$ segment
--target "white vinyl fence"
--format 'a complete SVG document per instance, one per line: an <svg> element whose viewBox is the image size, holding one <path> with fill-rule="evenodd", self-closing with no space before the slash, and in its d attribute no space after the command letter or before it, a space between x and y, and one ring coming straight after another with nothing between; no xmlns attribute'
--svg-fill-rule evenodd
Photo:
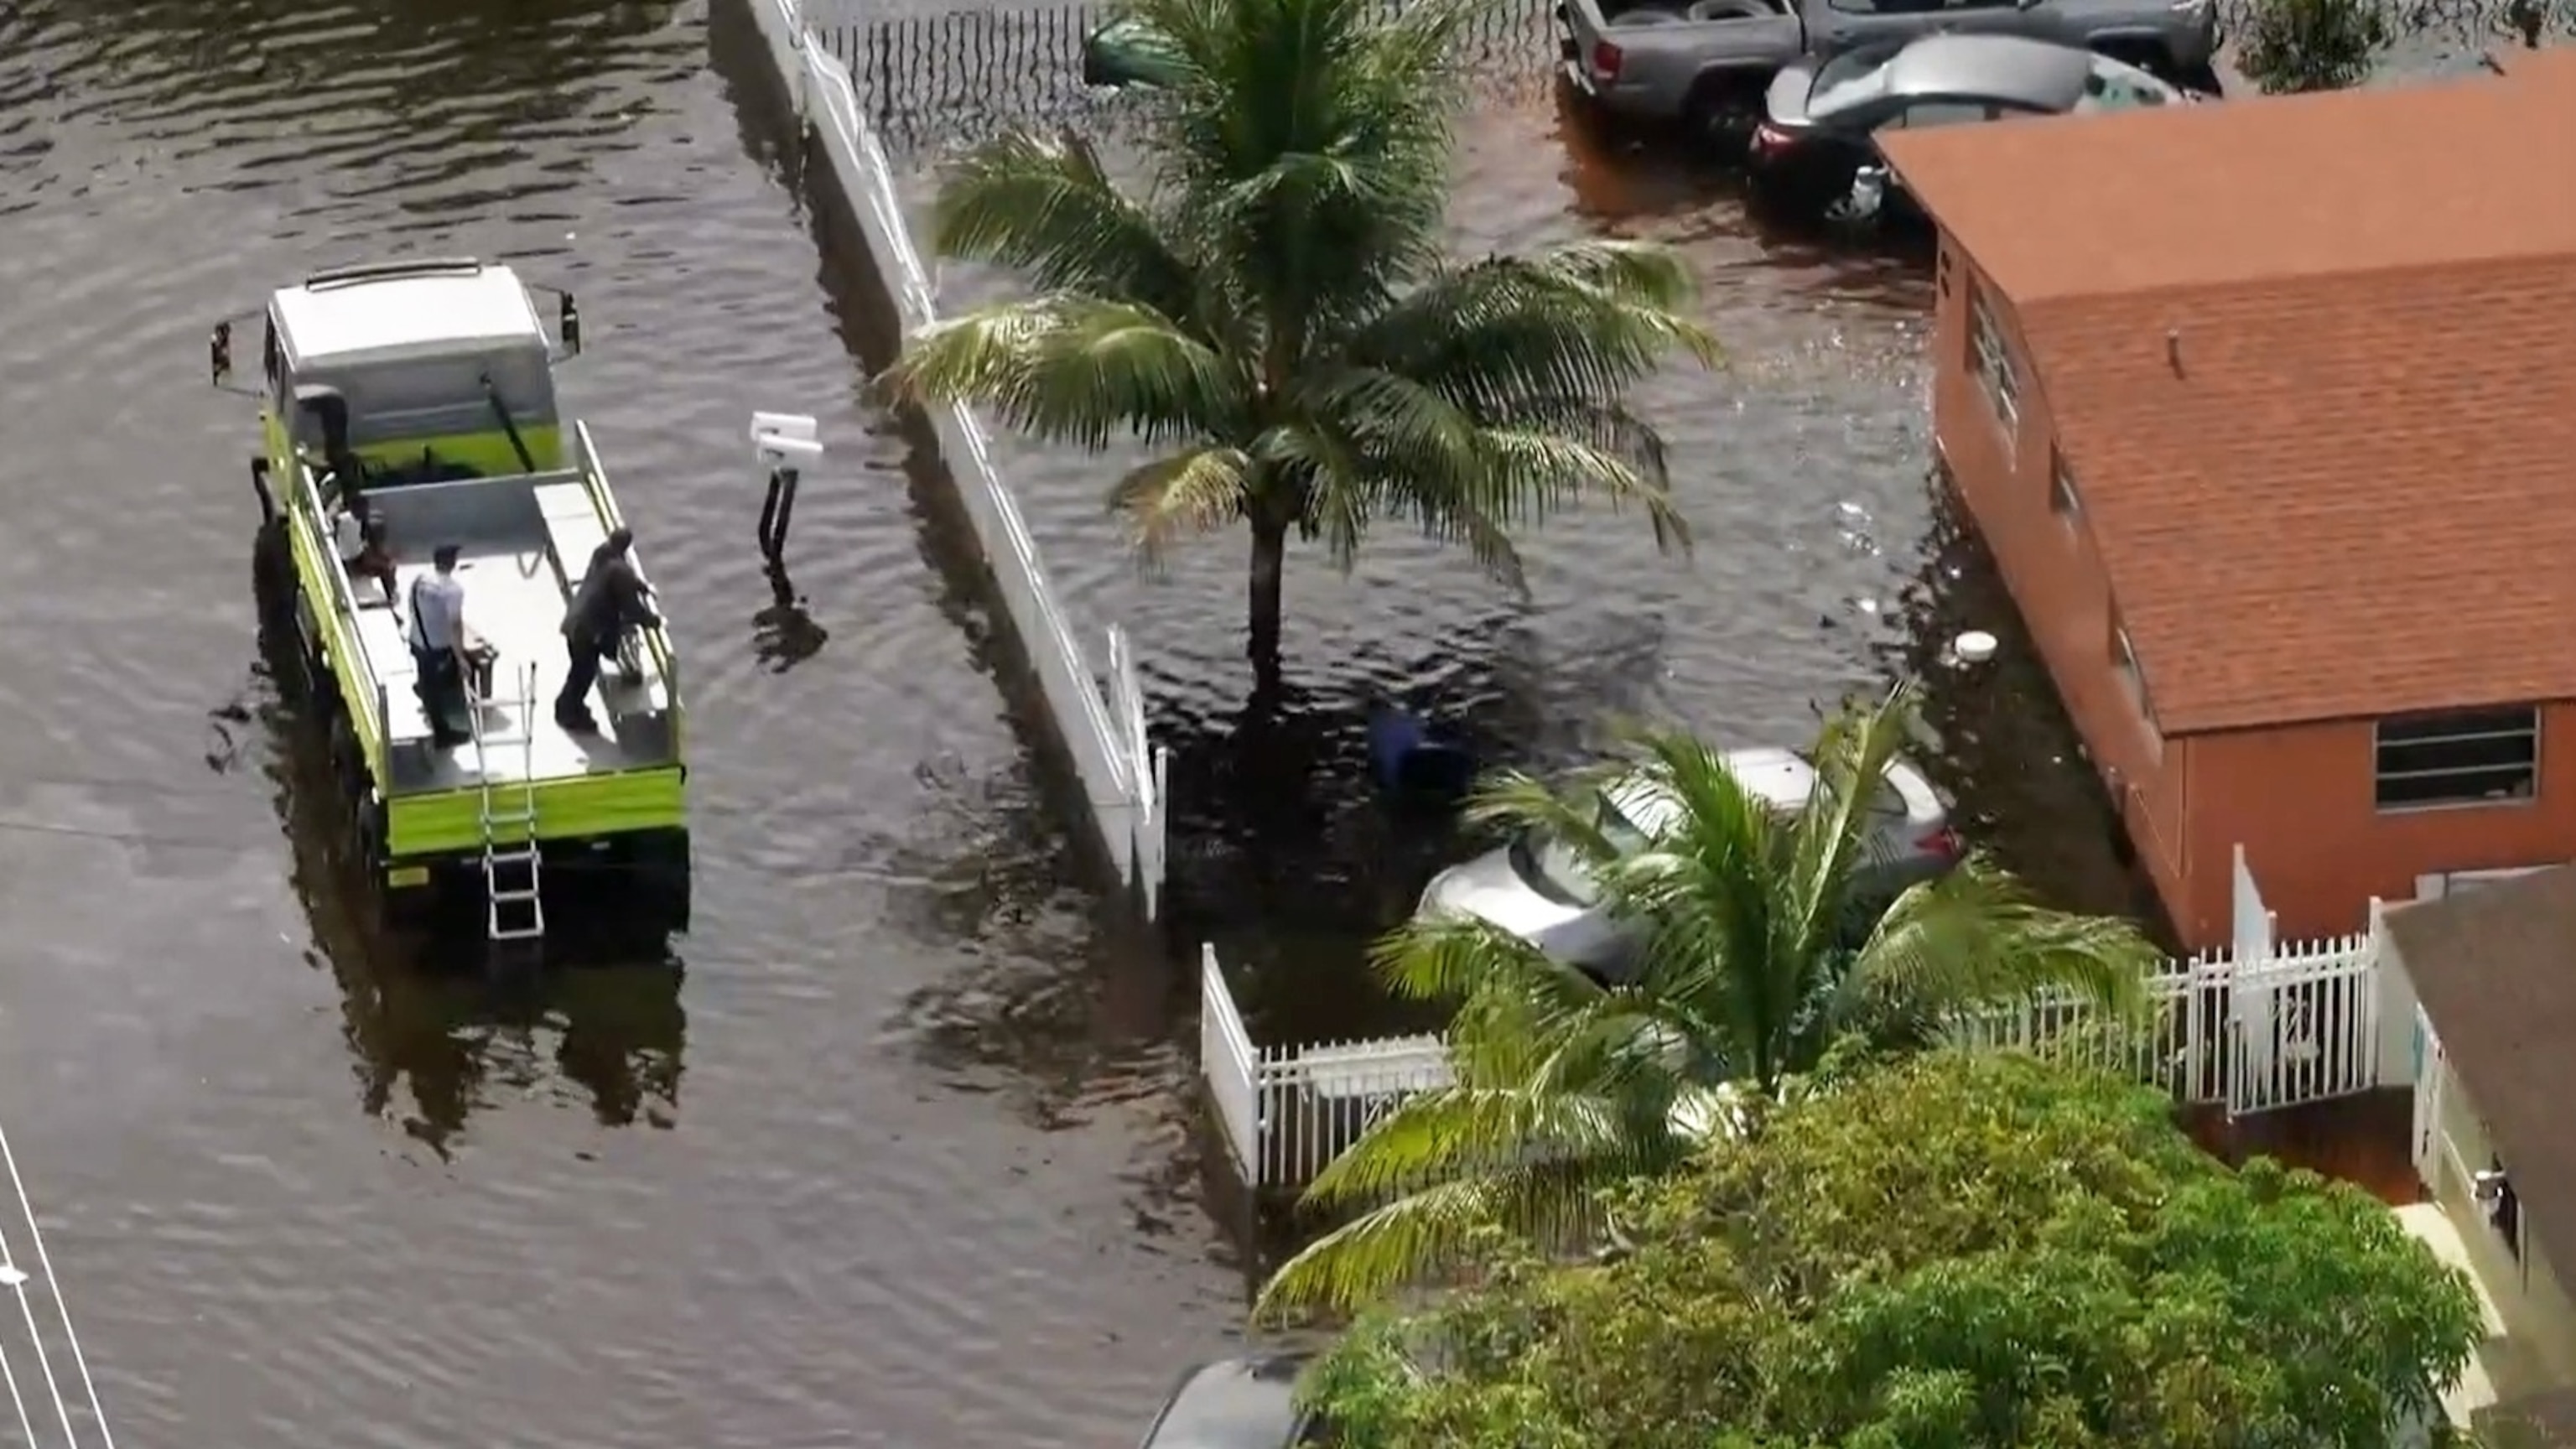
<svg viewBox="0 0 2576 1449"><path fill-rule="evenodd" d="M971 409L954 405L930 408L927 417L1057 729L1068 747L1099 839L1152 918L1158 908L1166 857L1167 759L1147 736L1135 660L1123 629L1108 629L1108 672L1094 671L1046 572L1020 507L992 463L987 430ZM938 319L935 290L910 235L881 143L863 115L849 72L812 36L797 0L750 0L768 59L838 181L909 337Z"/></svg>
<svg viewBox="0 0 2576 1449"><path fill-rule="evenodd" d="M2384 1061L2382 1022L2394 998L2399 1021L2414 1015L2401 973L2383 973L2384 935L2374 906L2370 932L2319 941L2280 943L2239 852L2236 945L2179 962L2145 982L2146 1012L2140 1021L2108 1021L2088 1003L2071 997L2029 1003L1954 1020L1949 1032L1961 1044L2027 1051L2050 1060L2131 1074L2195 1105L2219 1106L2235 1117L2357 1095L2413 1074ZM1430 1035L1300 1046L1255 1046L1211 947L1202 947L1201 1070L1233 1163L1245 1182L1256 1189L1300 1187L1396 1103L1453 1080L1444 1042Z"/></svg>

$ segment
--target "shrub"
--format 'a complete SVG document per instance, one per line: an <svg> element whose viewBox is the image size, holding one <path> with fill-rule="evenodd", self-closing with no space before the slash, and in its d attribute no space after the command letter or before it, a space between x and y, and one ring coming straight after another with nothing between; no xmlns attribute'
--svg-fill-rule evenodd
<svg viewBox="0 0 2576 1449"><path fill-rule="evenodd" d="M2377 0L2258 0L2247 22L2239 54L2241 70L2267 94L2343 89L2368 77L2378 55L2393 39L2390 23Z"/></svg>

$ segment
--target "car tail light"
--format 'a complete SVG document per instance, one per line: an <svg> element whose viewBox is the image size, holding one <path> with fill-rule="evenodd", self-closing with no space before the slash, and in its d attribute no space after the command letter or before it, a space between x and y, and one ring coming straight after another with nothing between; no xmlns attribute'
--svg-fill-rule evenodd
<svg viewBox="0 0 2576 1449"><path fill-rule="evenodd" d="M1945 825L1918 839L1915 847L1924 854L1945 862L1956 862L1963 853L1963 843L1957 833Z"/></svg>
<svg viewBox="0 0 2576 1449"><path fill-rule="evenodd" d="M1615 80L1621 69L1624 58L1623 53L1618 46L1605 40L1596 42L1591 51L1591 68L1598 79L1605 81Z"/></svg>
<svg viewBox="0 0 2576 1449"><path fill-rule="evenodd" d="M1751 144L1753 152L1767 154L1789 147L1794 139L1790 133L1765 122L1757 125L1752 135Z"/></svg>

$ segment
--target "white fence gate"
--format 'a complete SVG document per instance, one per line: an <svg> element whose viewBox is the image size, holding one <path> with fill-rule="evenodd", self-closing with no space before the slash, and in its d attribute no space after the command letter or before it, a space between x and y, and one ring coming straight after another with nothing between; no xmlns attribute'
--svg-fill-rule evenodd
<svg viewBox="0 0 2576 1449"><path fill-rule="evenodd" d="M988 433L972 410L953 403L924 410L1006 610L1030 661L1053 724L1071 756L1097 837L1150 918L1158 908L1166 856L1167 760L1148 738L1132 653L1123 630L1109 628L1107 675L1093 668L1049 577L1016 498L993 466ZM882 145L860 106L850 73L812 33L797 0L750 0L765 52L800 119L820 142L818 155L833 170L909 338L938 318L936 291L910 234Z"/></svg>
<svg viewBox="0 0 2576 1449"><path fill-rule="evenodd" d="M2361 1094L2376 1087L2379 1071L2377 951L2373 935L2356 935L2330 940L2276 946L2273 955L2234 965L2228 987L2230 1033L2224 1105L2232 1117Z"/></svg>
<svg viewBox="0 0 2576 1449"><path fill-rule="evenodd" d="M1255 1047L1211 945L1203 946L1201 980L1201 1071L1232 1162L1240 1178L1255 1189L1303 1185L1394 1105L1416 1094L1448 1085L1454 1076L1444 1043L1436 1036L1422 1035L1286 1047Z"/></svg>

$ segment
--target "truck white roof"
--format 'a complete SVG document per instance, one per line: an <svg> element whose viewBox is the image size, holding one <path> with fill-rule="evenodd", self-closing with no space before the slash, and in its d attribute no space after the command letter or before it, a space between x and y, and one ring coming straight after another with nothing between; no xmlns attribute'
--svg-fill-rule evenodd
<svg viewBox="0 0 2576 1449"><path fill-rule="evenodd" d="M287 358L296 368L343 366L446 355L468 356L529 346L546 346L546 333L524 287L511 269L503 265L425 264L418 273L330 278L279 290L271 302Z"/></svg>

